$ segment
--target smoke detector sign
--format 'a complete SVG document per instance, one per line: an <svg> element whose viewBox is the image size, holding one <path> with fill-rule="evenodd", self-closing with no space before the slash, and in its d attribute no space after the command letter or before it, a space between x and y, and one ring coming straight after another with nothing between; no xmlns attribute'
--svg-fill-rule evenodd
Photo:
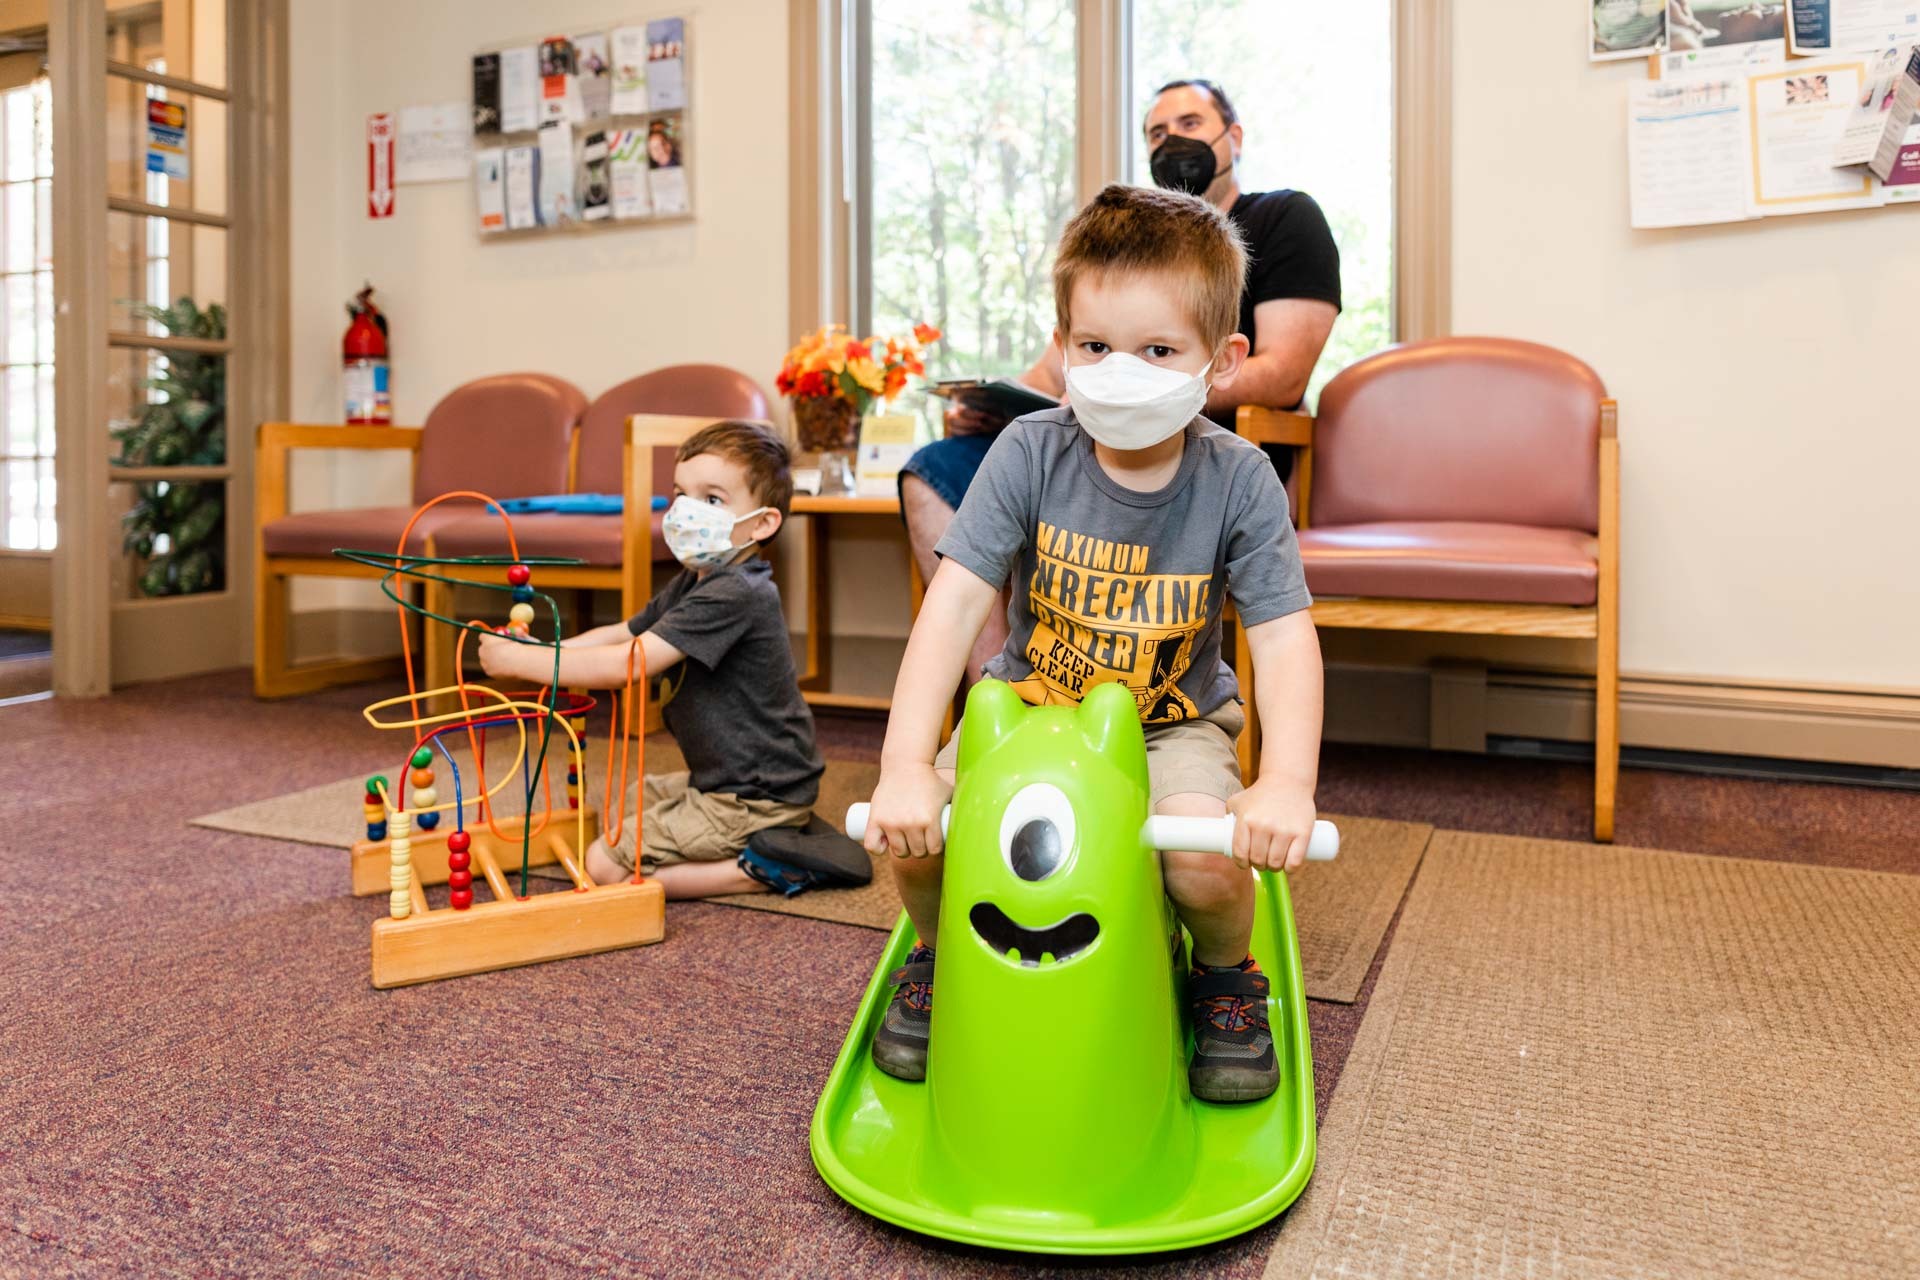
<svg viewBox="0 0 1920 1280"><path fill-rule="evenodd" d="M151 173L164 173L169 179L184 180L189 177L189 160L187 152L187 107L181 103L156 100L149 100L147 104L148 126L148 144L145 170Z"/></svg>

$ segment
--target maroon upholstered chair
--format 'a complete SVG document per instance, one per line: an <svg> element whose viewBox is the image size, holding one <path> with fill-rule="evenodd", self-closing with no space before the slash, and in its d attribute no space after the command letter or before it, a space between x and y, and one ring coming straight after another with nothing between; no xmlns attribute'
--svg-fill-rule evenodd
<svg viewBox="0 0 1920 1280"><path fill-rule="evenodd" d="M540 569L537 581L553 587L620 591L623 616L636 614L651 595L656 562L669 574L675 567L661 532L662 513L650 510L651 495L670 496L676 446L702 427L724 418L767 419L767 398L750 378L724 366L693 364L668 367L628 380L604 392L586 408L578 431L570 492L623 495L624 514L531 513L513 518L516 539L523 555L580 558L584 566ZM503 553L501 522L466 511L431 531L434 553L451 557ZM429 680L436 688L453 682L452 649L429 643ZM450 603L450 590L429 583L428 607ZM644 481L634 474L633 462L651 462L651 475ZM486 569L465 576L487 577Z"/></svg>
<svg viewBox="0 0 1920 1280"><path fill-rule="evenodd" d="M1579 638L1596 643L1596 840L1611 840L1618 755L1618 455L1615 406L1595 371L1567 353L1529 342L1490 338L1443 338L1389 349L1347 368L1324 388L1317 418L1242 407L1241 433L1253 439L1300 446L1295 517L1316 626L1325 627Z"/></svg>
<svg viewBox="0 0 1920 1280"><path fill-rule="evenodd" d="M382 673L388 661L330 661L293 666L286 653L289 579L296 576L377 577L380 571L333 557L334 548L393 550L417 508L441 494L468 489L500 498L547 494L564 488L568 476L574 427L586 406L585 396L568 382L542 373L496 375L461 385L441 399L421 428L262 424L257 445L255 691L261 697L287 696ZM405 505L289 513L287 489L288 453L301 449L404 449L413 454L411 501ZM471 514L473 504L449 502L426 513L414 526L405 549L416 554L427 551L434 530Z"/></svg>

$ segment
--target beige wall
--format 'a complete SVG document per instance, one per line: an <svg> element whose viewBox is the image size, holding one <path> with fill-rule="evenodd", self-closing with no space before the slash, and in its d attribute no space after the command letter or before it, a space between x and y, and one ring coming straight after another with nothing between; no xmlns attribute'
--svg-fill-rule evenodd
<svg viewBox="0 0 1920 1280"><path fill-rule="evenodd" d="M701 7L613 0L554 0L536 7L507 0L349 1L292 5L293 415L303 421L334 422L340 417L339 342L347 322L343 303L368 279L392 324L395 420L417 424L445 391L475 376L529 368L567 377L590 396L650 368L685 361L726 362L753 376L768 390L787 341L786 6L779 0L727 0ZM365 217L365 117L372 112L470 98L470 54L487 48L681 12L688 15L690 168L694 222L487 243L477 236L470 183L440 183L399 187L393 217L375 222ZM406 500L403 473L358 459L348 466L304 466L296 479L296 503L363 505ZM327 583L301 583L301 607L364 597Z"/></svg>
<svg viewBox="0 0 1920 1280"><path fill-rule="evenodd" d="M1911 298L1920 294L1919 209L1884 210L1672 232L1628 230L1623 91L1645 65L1588 66L1579 6L1456 3L1454 331L1522 336L1562 346L1594 364L1623 405L1623 667L1634 673L1920 690L1920 601L1912 517L1920 438L1895 396L1896 377L1913 364ZM365 113L466 95L466 53L488 42L535 35L522 7L500 0L373 5L357 0L340 6L294 5L294 413L316 421L336 417L341 304L363 277L373 279L394 319L397 413L412 422L450 385L496 368L544 368L573 378L591 394L641 368L678 359L726 359L764 379L785 346L785 7L774 0L726 0L690 16L697 221L689 225L527 243L480 245L469 229L469 190L459 183L401 188L395 218L375 224L362 216ZM846 632L900 635L907 621L902 593L875 581L873 545L835 575L835 615ZM398 501L400 485L361 466L300 478L302 500ZM1330 653L1358 661L1419 663L1432 651L1475 652L1476 642L1330 638ZM539 20L554 31L646 13L584 4L554 4ZM1578 646L1502 647L1514 662L1579 665ZM382 29L381 42L347 42L348 31Z"/></svg>
<svg viewBox="0 0 1920 1280"><path fill-rule="evenodd" d="M1920 443L1910 394L1900 384L1916 365L1914 298L1920 294L1920 209L1898 208L1655 233L1629 230L1624 123L1626 85L1647 74L1644 62L1590 66L1583 61L1583 6L1456 0L1453 330L1525 337L1561 346L1592 363L1620 402L1623 492L1623 667L1642 673L1920 689L1920 531L1916 530Z"/></svg>

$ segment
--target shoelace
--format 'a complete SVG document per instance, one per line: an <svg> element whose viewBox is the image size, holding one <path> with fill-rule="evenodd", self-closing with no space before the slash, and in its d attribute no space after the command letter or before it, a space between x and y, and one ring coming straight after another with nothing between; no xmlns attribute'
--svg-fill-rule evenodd
<svg viewBox="0 0 1920 1280"><path fill-rule="evenodd" d="M1256 1001L1250 997L1235 995L1226 995L1209 998L1201 1002L1201 1010L1211 1026L1223 1032L1236 1033L1251 1029L1255 1024ZM1260 972L1257 963L1250 958L1240 965L1229 967L1244 972ZM1225 970L1197 964L1193 969L1196 976Z"/></svg>
<svg viewBox="0 0 1920 1280"><path fill-rule="evenodd" d="M906 1005L917 1012L930 1012L932 982L909 982L902 985ZM933 958L933 953L923 946L916 946L908 955L907 962L911 964Z"/></svg>

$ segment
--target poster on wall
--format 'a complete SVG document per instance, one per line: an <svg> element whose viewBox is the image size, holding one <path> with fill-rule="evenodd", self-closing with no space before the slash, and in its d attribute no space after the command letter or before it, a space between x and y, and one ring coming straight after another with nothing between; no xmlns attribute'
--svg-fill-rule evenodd
<svg viewBox="0 0 1920 1280"><path fill-rule="evenodd" d="M1791 52L1802 55L1816 55L1834 51L1851 51L1920 40L1920 0L1789 0L1790 14L1788 36Z"/></svg>
<svg viewBox="0 0 1920 1280"><path fill-rule="evenodd" d="M1589 0L1589 59L1595 61L1607 61L1648 56L1666 48L1667 24L1666 0Z"/></svg>
<svg viewBox="0 0 1920 1280"><path fill-rule="evenodd" d="M1789 69L1748 77L1752 153L1755 158L1753 204L1756 212L1769 216L1880 206L1885 201L1872 174L1857 168L1835 167L1832 159L1865 78L1865 63L1855 61L1792 65Z"/></svg>
<svg viewBox="0 0 1920 1280"><path fill-rule="evenodd" d="M187 106L182 103L150 99L147 103L147 150L145 168L148 173L160 173L171 179L186 180L189 174L189 160L187 150Z"/></svg>
<svg viewBox="0 0 1920 1280"><path fill-rule="evenodd" d="M1642 81L1630 86L1628 106L1630 225L1638 230L1742 221L1750 216L1748 201L1751 179L1747 94L1744 77L1697 78L1688 82Z"/></svg>
<svg viewBox="0 0 1920 1280"><path fill-rule="evenodd" d="M399 111L394 180L398 183L422 183L465 179L471 171L471 135L469 127L469 109L464 103L406 107Z"/></svg>
<svg viewBox="0 0 1920 1280"><path fill-rule="evenodd" d="M646 147L649 169L649 192L654 213L663 216L687 213L689 205L685 169L685 142L682 115L676 114L649 123Z"/></svg>
<svg viewBox="0 0 1920 1280"><path fill-rule="evenodd" d="M1741 68L1758 69L1781 63L1786 56L1785 3L1757 3L1752 0L1668 0L1667 51L1661 62L1662 75L1668 77Z"/></svg>
<svg viewBox="0 0 1920 1280"><path fill-rule="evenodd" d="M615 28L611 34L611 113L617 115L641 114L648 110L647 77L648 47L645 27Z"/></svg>
<svg viewBox="0 0 1920 1280"><path fill-rule="evenodd" d="M653 111L672 111L687 106L684 73L685 30L683 18L671 18L648 23L646 30L648 45L648 64L646 73L649 109Z"/></svg>

